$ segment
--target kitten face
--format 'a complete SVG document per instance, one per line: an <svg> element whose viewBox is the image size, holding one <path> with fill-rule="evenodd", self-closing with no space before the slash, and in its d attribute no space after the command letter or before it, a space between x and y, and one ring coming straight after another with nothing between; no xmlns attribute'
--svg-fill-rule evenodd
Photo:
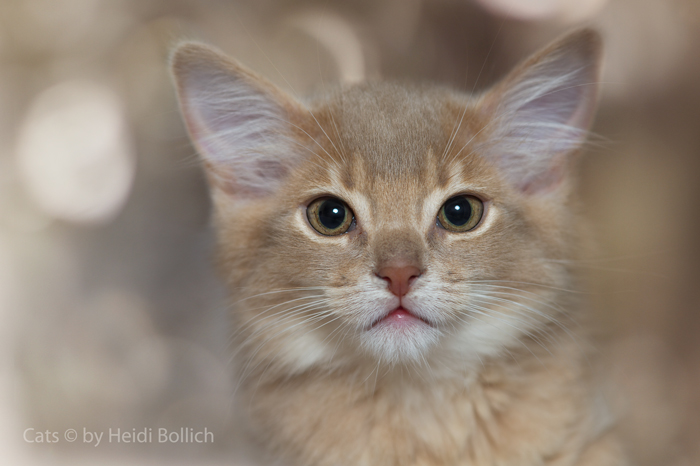
<svg viewBox="0 0 700 466"><path fill-rule="evenodd" d="M438 359L444 365L478 363L482 357L495 355L556 324L559 311L551 290L567 286L567 273L557 260L569 256L571 218L566 206L568 160L580 143L592 115L599 50L597 35L586 31L568 37L532 58L488 94L474 98L438 88L367 84L339 91L304 107L253 74L207 48L191 44L182 46L174 56L175 73L187 125L207 165L215 204L223 271L234 295L234 316L239 347L248 361L246 368L284 367L288 371L383 363L391 365ZM468 227L452 229L448 215ZM328 234L339 224L343 234Z"/></svg>

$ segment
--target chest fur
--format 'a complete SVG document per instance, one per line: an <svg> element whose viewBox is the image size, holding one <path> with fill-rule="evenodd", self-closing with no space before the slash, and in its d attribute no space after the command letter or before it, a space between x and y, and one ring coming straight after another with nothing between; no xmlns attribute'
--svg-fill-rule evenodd
<svg viewBox="0 0 700 466"><path fill-rule="evenodd" d="M577 371L570 367L562 367L545 363L537 370L512 367L486 370L477 378L464 377L447 380L418 380L402 375L388 376L375 382L343 376L292 380L283 385L258 386L250 401L259 430L281 457L299 465L436 466L441 465L520 465L571 464L585 444L592 422Z"/></svg>

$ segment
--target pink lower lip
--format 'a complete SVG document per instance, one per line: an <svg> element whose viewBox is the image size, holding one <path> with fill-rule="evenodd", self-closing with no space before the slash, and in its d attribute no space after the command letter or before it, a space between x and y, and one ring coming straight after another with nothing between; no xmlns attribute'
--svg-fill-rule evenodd
<svg viewBox="0 0 700 466"><path fill-rule="evenodd" d="M372 326L373 327L379 324L390 324L399 326L403 326L413 324L420 322L425 324L429 324L422 319L412 314L403 308L399 307L374 323Z"/></svg>

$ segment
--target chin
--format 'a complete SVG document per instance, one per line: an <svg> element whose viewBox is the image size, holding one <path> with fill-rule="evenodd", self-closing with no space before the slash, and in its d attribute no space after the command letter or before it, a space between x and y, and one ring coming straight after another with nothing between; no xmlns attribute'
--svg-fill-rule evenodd
<svg viewBox="0 0 700 466"><path fill-rule="evenodd" d="M439 342L442 332L431 325L421 322L412 322L407 324L382 323L362 332L360 338L361 348L376 360L378 364L394 365L399 364L414 364L423 362L426 356Z"/></svg>

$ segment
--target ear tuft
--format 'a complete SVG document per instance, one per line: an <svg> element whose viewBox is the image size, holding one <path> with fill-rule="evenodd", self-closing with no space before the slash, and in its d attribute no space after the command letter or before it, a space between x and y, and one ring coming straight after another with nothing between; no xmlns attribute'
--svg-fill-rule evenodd
<svg viewBox="0 0 700 466"><path fill-rule="evenodd" d="M601 38L595 31L585 29L566 36L533 56L508 75L505 80L488 93L481 102L481 108L487 115L491 129L487 143L480 149L490 158L495 160L509 179L523 192L541 192L551 190L564 178L569 155L581 146L584 141L596 107L601 56Z"/></svg>
<svg viewBox="0 0 700 466"><path fill-rule="evenodd" d="M273 191L278 186L295 162L294 143L290 136L293 113L302 107L265 80L210 47L196 43L184 43L174 51L171 61L174 78L183 115L192 140L204 160L213 185L238 198L247 198L263 196Z"/></svg>

